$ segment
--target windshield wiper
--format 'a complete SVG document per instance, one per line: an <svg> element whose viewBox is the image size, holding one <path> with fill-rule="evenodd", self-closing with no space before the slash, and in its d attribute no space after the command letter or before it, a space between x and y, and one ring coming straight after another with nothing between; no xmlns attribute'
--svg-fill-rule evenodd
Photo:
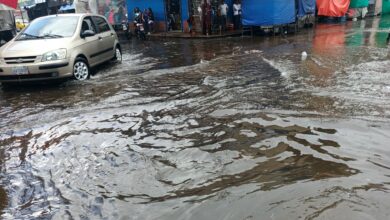
<svg viewBox="0 0 390 220"><path fill-rule="evenodd" d="M22 33L20 38L17 40L21 40L36 39L53 38L62 38L65 36L54 34L47 34L40 36L30 34L26 33Z"/></svg>
<svg viewBox="0 0 390 220"><path fill-rule="evenodd" d="M46 34L41 37L43 38L63 38L64 36L56 34Z"/></svg>
<svg viewBox="0 0 390 220"><path fill-rule="evenodd" d="M17 40L30 39L39 39L43 37L39 36L26 33L22 33L20 38Z"/></svg>

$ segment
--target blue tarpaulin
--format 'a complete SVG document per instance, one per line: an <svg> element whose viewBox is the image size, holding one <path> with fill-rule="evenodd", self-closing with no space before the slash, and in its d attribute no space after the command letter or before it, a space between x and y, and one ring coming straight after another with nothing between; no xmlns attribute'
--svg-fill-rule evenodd
<svg viewBox="0 0 390 220"><path fill-rule="evenodd" d="M278 25L291 23L295 22L296 16L296 9L294 0L246 0L242 2L242 21L243 25L253 26L270 25Z"/></svg>
<svg viewBox="0 0 390 220"><path fill-rule="evenodd" d="M298 0L298 16L301 17L302 17L309 14L315 14L316 0Z"/></svg>

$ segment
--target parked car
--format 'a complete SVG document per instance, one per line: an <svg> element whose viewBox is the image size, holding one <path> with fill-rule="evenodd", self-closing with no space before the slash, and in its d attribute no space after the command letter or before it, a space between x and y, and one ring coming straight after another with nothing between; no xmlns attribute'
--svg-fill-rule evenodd
<svg viewBox="0 0 390 220"><path fill-rule="evenodd" d="M10 83L28 81L49 80L63 78L72 77L78 80L87 80L90 76L90 68L107 61L112 60L121 61L122 57L122 51L116 33L103 16L88 14L63 14L61 15L54 15L38 18L33 21L12 40L0 48L0 80L3 84Z"/></svg>

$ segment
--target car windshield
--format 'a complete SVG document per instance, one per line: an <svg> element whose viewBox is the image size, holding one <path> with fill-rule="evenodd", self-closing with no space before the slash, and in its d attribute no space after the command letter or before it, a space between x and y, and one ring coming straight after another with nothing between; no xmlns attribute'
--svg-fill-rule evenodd
<svg viewBox="0 0 390 220"><path fill-rule="evenodd" d="M72 36L75 32L78 23L79 17L75 17L71 16L67 17L57 16L51 16L53 17L48 17L35 20L21 33L17 40L28 40L32 39L53 38L57 38L68 37Z"/></svg>

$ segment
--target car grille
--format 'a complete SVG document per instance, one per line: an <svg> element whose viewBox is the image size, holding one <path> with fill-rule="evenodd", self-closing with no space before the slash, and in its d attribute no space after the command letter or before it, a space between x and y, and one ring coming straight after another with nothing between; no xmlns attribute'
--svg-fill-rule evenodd
<svg viewBox="0 0 390 220"><path fill-rule="evenodd" d="M29 56L25 57L5 57L4 59L7 65L8 64L13 64L30 63L34 63L36 58L36 56Z"/></svg>

